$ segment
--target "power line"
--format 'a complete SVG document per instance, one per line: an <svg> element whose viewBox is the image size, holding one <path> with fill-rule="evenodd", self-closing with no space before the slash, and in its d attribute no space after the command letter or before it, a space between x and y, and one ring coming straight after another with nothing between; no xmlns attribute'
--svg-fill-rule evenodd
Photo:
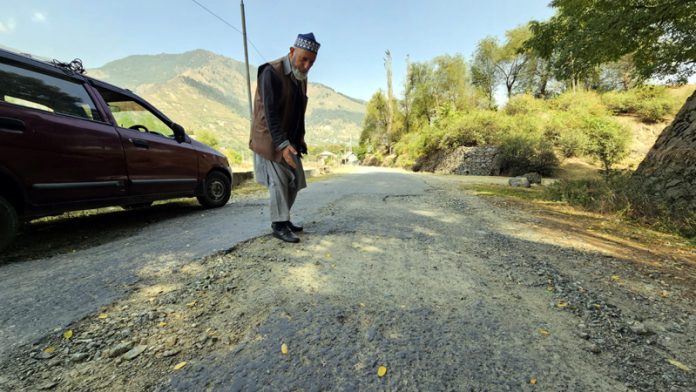
<svg viewBox="0 0 696 392"><path fill-rule="evenodd" d="M221 17L196 0L190 0L199 6L213 16L218 19L226 25L241 34L243 34L243 32L239 29ZM266 61L265 57L262 55L254 43L250 40L248 40L248 41L255 50L258 55L265 61Z"/></svg>

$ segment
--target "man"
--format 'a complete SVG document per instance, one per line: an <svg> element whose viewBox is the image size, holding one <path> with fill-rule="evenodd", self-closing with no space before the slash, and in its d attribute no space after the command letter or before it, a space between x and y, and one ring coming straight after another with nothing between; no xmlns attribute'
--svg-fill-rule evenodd
<svg viewBox="0 0 696 392"><path fill-rule="evenodd" d="M296 243L300 240L296 233L304 229L290 222L290 210L293 206L298 190L307 187L300 154L307 154L307 147L304 140L305 130L304 118L307 104L307 74L314 63L320 46L312 33L299 34L288 55L260 66L258 72L250 139L250 147L254 152L255 175L258 182L268 187L270 198L270 214L272 231L275 237L287 242Z"/></svg>

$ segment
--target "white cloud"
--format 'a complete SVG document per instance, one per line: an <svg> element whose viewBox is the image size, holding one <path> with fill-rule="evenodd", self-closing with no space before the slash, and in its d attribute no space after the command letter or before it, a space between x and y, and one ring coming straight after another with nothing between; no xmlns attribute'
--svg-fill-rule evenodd
<svg viewBox="0 0 696 392"><path fill-rule="evenodd" d="M7 19L4 21L0 21L0 33L10 33L14 31L16 27L16 23L14 19L10 18L11 19Z"/></svg>
<svg viewBox="0 0 696 392"><path fill-rule="evenodd" d="M38 23L42 23L46 21L46 17L43 13L39 12L34 12L34 13L32 16L32 21Z"/></svg>

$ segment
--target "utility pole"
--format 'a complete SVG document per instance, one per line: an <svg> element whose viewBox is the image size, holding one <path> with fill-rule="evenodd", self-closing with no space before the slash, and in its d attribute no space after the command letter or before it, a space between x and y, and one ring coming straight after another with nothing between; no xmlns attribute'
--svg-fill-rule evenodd
<svg viewBox="0 0 696 392"><path fill-rule="evenodd" d="M248 56L247 37L245 17L245 9L243 0L240 0L240 4L242 24L244 45L245 64L247 83L247 87L249 108L250 122L252 121L253 115L252 102L251 87Z"/></svg>

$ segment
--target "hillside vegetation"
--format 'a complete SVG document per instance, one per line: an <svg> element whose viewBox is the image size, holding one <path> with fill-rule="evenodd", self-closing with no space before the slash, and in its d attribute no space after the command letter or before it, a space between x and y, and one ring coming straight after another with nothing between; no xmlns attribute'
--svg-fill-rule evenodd
<svg viewBox="0 0 696 392"><path fill-rule="evenodd" d="M234 161L249 160L248 141L249 119L245 67L243 63L205 50L196 50L181 54L137 55L111 62L100 68L89 70L88 75L131 90L151 102L173 120L183 125L190 135L223 151ZM358 140L365 111L365 103L337 92L325 85L310 83L308 90L309 100L306 119L307 139L310 145L325 144L349 144L351 140ZM255 88L256 67L250 67L252 78L252 92Z"/></svg>

